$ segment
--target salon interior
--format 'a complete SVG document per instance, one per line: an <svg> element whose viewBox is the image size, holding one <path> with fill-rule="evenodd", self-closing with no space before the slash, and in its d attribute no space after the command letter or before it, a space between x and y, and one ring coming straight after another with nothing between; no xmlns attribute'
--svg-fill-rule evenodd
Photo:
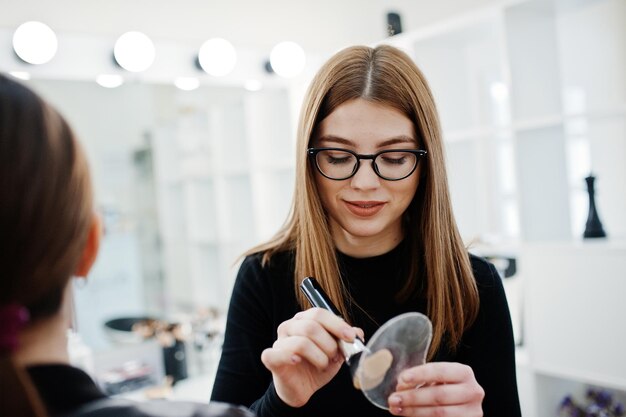
<svg viewBox="0 0 626 417"><path fill-rule="evenodd" d="M67 0L0 0L0 71L21 80L57 107L72 124L87 152L95 185L97 207L104 220L104 235L98 261L87 280L74 285L75 323L68 342L72 362L87 371L107 393L140 400L159 398L208 401L220 353L230 292L243 251L270 238L284 222L291 204L295 170L295 132L302 99L313 73L335 52L348 45L389 43L406 51L422 69L432 89L441 118L452 201L460 231L469 250L492 261L500 273L507 295L515 336L518 386L523 414L528 417L558 416L565 397L584 403L588 390L607 390L618 402L626 400L626 155L626 0L359 0L300 2L287 1L111 0L106 2Z"/></svg>

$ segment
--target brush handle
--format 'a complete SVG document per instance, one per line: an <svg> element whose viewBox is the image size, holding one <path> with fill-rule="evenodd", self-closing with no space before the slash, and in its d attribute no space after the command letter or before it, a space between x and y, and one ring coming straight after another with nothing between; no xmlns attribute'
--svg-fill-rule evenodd
<svg viewBox="0 0 626 417"><path fill-rule="evenodd" d="M306 277L301 283L300 288L314 308L315 307L325 309L332 312L336 315L341 317L341 315L336 307L314 277ZM367 349L365 346L363 341L357 336L351 344L342 340L339 340L340 347L345 358L350 366L356 362L351 358Z"/></svg>
<svg viewBox="0 0 626 417"><path fill-rule="evenodd" d="M303 292L313 307L323 308L332 312L337 316L341 316L338 310L325 292L321 287L315 278L311 277L306 277L302 282L300 286L301 291Z"/></svg>

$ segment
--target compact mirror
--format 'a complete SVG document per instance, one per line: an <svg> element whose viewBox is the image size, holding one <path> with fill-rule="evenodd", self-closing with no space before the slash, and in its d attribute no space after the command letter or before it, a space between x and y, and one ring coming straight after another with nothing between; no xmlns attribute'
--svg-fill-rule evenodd
<svg viewBox="0 0 626 417"><path fill-rule="evenodd" d="M416 312L411 312L394 317L382 325L369 340L366 344L367 348L361 355L355 377L355 384L363 393L370 402L383 409L388 409L388 397L394 392L397 385L398 375L404 370L425 363L432 336L432 325L427 316Z"/></svg>

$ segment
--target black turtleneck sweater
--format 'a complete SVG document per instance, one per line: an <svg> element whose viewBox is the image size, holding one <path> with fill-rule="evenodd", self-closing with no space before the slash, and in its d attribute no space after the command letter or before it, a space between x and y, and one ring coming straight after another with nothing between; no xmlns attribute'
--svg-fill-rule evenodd
<svg viewBox="0 0 626 417"><path fill-rule="evenodd" d="M293 278L294 262L293 253L282 253L274 256L268 266L261 267L261 255L246 257L240 269L233 289L228 315L224 344L211 399L249 406L259 417L352 415L357 416L390 416L388 412L369 403L360 391L353 388L349 371L345 365L330 383L318 390L302 408L291 408L279 398L273 386L271 374L260 361L262 351L271 346L277 337L277 327L301 310L296 301ZM454 354L443 347L436 353L434 361L452 361L467 364L472 368L478 382L485 391L483 409L485 417L516 417L521 415L516 382L513 336L509 312L501 280L493 266L481 258L470 256L473 270L480 294L480 310L476 321L465 333L459 346ZM396 302L395 295L402 286L406 273L401 266L406 258L407 245L403 243L386 254L369 258L354 258L338 253L342 278L352 297L362 309L352 308L351 324L364 329L366 340L386 321L400 314L415 311L426 314L426 301L418 296L406 302Z"/></svg>

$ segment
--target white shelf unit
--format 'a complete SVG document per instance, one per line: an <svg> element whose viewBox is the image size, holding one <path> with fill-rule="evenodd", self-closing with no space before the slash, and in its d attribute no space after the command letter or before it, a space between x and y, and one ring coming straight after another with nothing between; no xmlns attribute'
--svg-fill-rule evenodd
<svg viewBox="0 0 626 417"><path fill-rule="evenodd" d="M575 240L582 236L589 206L584 179L591 171L596 177L596 202L601 219L611 241L626 239L626 3L622 0L523 0L498 3L492 6L393 37L383 41L405 49L423 71L433 91L441 117L454 211L465 241L500 242L500 246L523 247ZM604 308L603 293L615 304L624 293L623 283L615 283L626 275L626 253L621 251L609 273L598 257L612 245L606 243L594 249L588 244L579 250L561 249L558 262L552 258L552 247L545 247L540 262L551 263L550 273L523 264L519 269L524 291L523 310L527 313L532 306L533 316L526 319L525 345L519 349L518 376L523 413L526 417L545 417L557 415L556 406L567 392L580 393L587 383L626 392L624 362L619 353L624 350L623 330L616 340L609 332L619 332L623 309ZM570 349L569 344L575 343L578 328L566 313L552 314L570 294L570 285L578 285L563 307L577 320L601 317L586 344ZM600 271L605 271L597 289L593 284ZM533 289L527 290L527 280L532 280ZM594 350L592 343L604 345ZM569 275L580 277L575 283ZM580 316L591 309L590 316Z"/></svg>
<svg viewBox="0 0 626 417"><path fill-rule="evenodd" d="M237 268L235 264L239 255L247 249L267 238L276 231L286 216L291 201L294 167L288 89L276 88L253 93L238 89L210 89L193 93L185 92L178 95L176 105L179 114L175 121L166 123L154 132L155 161L160 225L162 230L167 300L165 304L173 311L213 307L225 312Z"/></svg>
<svg viewBox="0 0 626 417"><path fill-rule="evenodd" d="M626 3L620 0L539 0L506 2L390 38L384 41L400 47L409 53L426 75L438 105L445 137L452 198L462 235L467 240L489 236L511 241L541 241L562 240L581 235L586 218L587 203L584 177L593 172L596 177L596 201L605 228L612 236L626 237L626 135Z"/></svg>
<svg viewBox="0 0 626 417"><path fill-rule="evenodd" d="M555 415L560 401L568 394L581 394L586 386L598 386L615 391L618 397L626 398L626 361L623 357L626 335L623 322L626 312L624 297L626 290L626 242L591 241L572 243L548 243L524 245L520 252L519 270L525 280L525 320L524 333L528 342L525 348L528 360L520 371L526 378L536 407L530 415L543 416Z"/></svg>
<svg viewBox="0 0 626 417"><path fill-rule="evenodd" d="M514 140L509 100L509 84L502 8L489 8L414 32L410 32L391 38L387 42L397 45L409 53L426 76L437 103L446 142L449 181L456 216L463 237L468 241L483 235L503 235L508 238L515 238L519 232L516 196L514 192L515 168L512 151Z"/></svg>

